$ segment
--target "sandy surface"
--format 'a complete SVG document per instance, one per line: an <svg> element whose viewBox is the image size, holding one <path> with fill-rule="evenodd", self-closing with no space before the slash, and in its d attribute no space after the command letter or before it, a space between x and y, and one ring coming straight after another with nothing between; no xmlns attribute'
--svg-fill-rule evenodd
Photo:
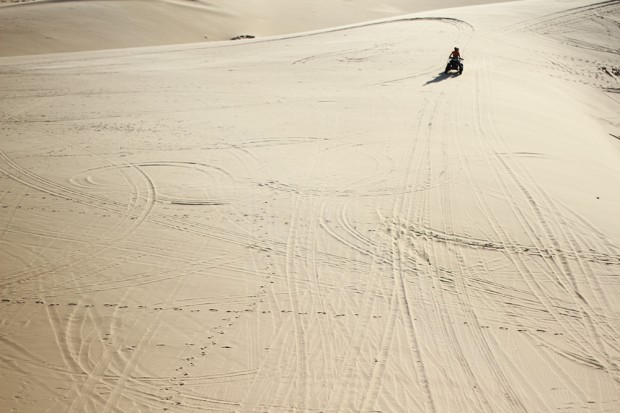
<svg viewBox="0 0 620 413"><path fill-rule="evenodd" d="M620 2L536 0L431 11L316 33L249 40L1 58L0 67L0 405L3 412L609 412L620 412L620 189L620 25ZM442 74L449 51L458 43L466 60L464 75Z"/></svg>
<svg viewBox="0 0 620 413"><path fill-rule="evenodd" d="M0 0L0 56L6 56L81 51L226 40L246 35L261 37L320 29L361 22L413 12L474 4L493 3L498 0L323 0L301 1L279 0L134 0Z"/></svg>

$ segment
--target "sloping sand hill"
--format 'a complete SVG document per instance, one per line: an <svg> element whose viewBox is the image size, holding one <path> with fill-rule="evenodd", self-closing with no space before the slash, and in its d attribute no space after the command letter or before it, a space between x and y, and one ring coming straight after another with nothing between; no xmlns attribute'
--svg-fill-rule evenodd
<svg viewBox="0 0 620 413"><path fill-rule="evenodd" d="M225 40L247 35L260 37L327 28L420 11L450 7L495 2L496 0L327 0L298 1L280 0L102 0L0 0L0 56L8 56L123 48Z"/></svg>
<svg viewBox="0 0 620 413"><path fill-rule="evenodd" d="M620 369L620 103L620 1L531 0L518 2L429 11L319 31L247 40L3 58L0 62L0 403L4 412L26 412L619 412ZM442 73L453 46L460 46L466 67L462 75Z"/></svg>

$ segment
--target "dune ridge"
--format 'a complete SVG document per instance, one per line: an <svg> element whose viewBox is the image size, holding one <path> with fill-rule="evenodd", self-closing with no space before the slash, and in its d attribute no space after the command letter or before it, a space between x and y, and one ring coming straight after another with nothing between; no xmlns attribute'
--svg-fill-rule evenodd
<svg viewBox="0 0 620 413"><path fill-rule="evenodd" d="M410 1L402 0L372 1L319 0L308 2L292 2L285 0L247 0L234 2L217 0L202 1L190 0L91 0L85 1L47 0L14 1L6 0L0 3L0 56L10 56L150 46L229 40L241 36L267 37L339 26L427 10L490 2L492 0L440 0Z"/></svg>

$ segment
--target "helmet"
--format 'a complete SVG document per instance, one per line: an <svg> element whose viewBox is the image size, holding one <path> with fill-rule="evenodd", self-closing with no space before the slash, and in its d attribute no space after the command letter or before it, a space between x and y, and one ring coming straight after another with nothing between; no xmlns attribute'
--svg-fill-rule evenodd
<svg viewBox="0 0 620 413"><path fill-rule="evenodd" d="M456 47L453 49L457 51L460 49L457 47Z"/></svg>

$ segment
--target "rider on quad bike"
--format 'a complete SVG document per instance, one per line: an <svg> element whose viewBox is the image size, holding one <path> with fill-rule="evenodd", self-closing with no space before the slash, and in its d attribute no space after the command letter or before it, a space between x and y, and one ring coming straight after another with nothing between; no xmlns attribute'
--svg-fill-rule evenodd
<svg viewBox="0 0 620 413"><path fill-rule="evenodd" d="M451 53L449 57L449 61L447 65L444 73L446 74L451 70L457 70L459 75L462 74L463 70L463 65L462 60L463 60L460 56L459 48L455 47L453 51Z"/></svg>

